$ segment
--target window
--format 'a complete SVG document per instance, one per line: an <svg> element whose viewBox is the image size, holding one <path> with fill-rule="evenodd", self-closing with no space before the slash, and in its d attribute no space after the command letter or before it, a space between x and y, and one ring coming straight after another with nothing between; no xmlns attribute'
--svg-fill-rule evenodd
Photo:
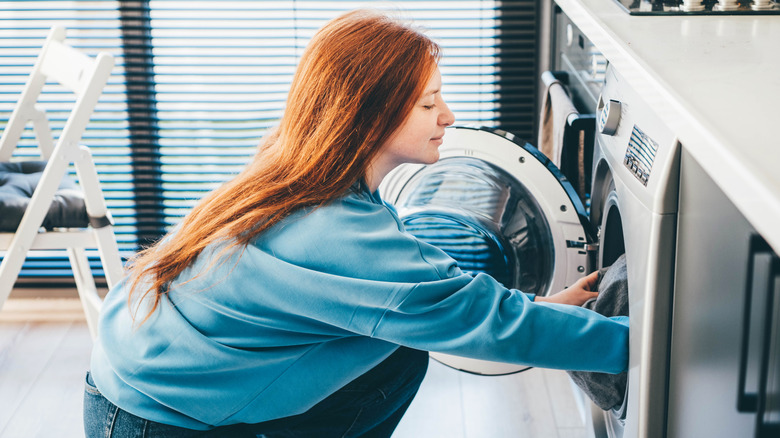
<svg viewBox="0 0 780 438"><path fill-rule="evenodd" d="M325 22L346 11L362 7L381 8L413 21L442 46L443 94L457 117L457 123L500 127L528 139L534 125L536 1L515 2L450 0L376 2L356 1L160 0L138 1L91 1L0 1L0 58L0 130L9 116L50 26L57 24L67 27L70 42L92 55L103 49L113 53L117 65L83 140L94 150L122 250L128 254L160 237L206 193L242 169L267 129L275 124L282 113L288 87L299 58L309 39ZM28 258L23 275L53 274L55 265L67 269L67 259L53 254L40 259ZM30 131L23 137L31 155L36 152ZM68 106L52 89L51 105ZM52 121L60 130L65 117Z"/></svg>
<svg viewBox="0 0 780 438"><path fill-rule="evenodd" d="M0 100L0 129L3 129L16 104L50 28L56 25L67 27L68 43L93 56L102 51L107 51L115 57L116 65L83 138L83 143L89 145L95 159L110 209L118 225L117 236L123 249L130 250L135 247L135 237L131 177L133 171L129 157L131 149L127 128L126 93L122 60L122 45L117 1L1 1L0 6ZM50 252L36 251L29 254L20 276L23 280L70 276L70 265L64 252ZM41 104L47 112L55 139L59 136L74 100L73 95L54 84L47 84L42 91ZM22 136L15 159L40 158L32 129L29 125Z"/></svg>
<svg viewBox="0 0 780 438"><path fill-rule="evenodd" d="M313 34L330 19L346 11L376 2L340 1L220 1L202 1L161 0L149 2L159 134L164 216L168 227L190 209L194 201L232 175L238 172L253 154L260 138L281 117L288 88L300 56ZM460 123L486 124L495 121L497 91L496 78L496 17L495 2L473 1L400 1L394 3L402 17L411 17L444 47L445 56L441 68L445 84L443 91Z"/></svg>

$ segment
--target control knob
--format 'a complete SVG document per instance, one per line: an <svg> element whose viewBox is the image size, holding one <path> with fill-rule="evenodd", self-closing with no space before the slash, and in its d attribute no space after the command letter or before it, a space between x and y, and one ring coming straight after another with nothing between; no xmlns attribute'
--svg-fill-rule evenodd
<svg viewBox="0 0 780 438"><path fill-rule="evenodd" d="M614 100L609 100L605 101L602 96L600 96L597 108L598 118L598 128L600 132L606 135L614 135L617 130L621 115L621 102Z"/></svg>

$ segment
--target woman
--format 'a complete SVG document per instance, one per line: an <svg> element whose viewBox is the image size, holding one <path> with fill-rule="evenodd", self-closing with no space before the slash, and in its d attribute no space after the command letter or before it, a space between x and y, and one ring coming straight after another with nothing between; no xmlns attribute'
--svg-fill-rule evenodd
<svg viewBox="0 0 780 438"><path fill-rule="evenodd" d="M414 29L375 12L355 11L331 21L316 34L301 59L279 127L263 142L255 159L240 175L203 199L171 234L133 260L128 276L107 295L104 305L85 395L86 436L129 436L143 432L150 436L389 436L412 400L426 372L427 350L553 368L618 373L627 365L627 320L605 318L578 306L593 296L594 274L552 297L535 297L507 289L487 275L465 276L447 254L406 234L395 212L380 200L377 189L383 177L401 163L435 163L445 129L455 118L441 97L438 45Z"/></svg>

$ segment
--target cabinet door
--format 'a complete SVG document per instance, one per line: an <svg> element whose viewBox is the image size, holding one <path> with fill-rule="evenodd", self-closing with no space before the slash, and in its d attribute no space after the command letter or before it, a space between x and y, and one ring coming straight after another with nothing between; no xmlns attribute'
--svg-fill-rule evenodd
<svg viewBox="0 0 780 438"><path fill-rule="evenodd" d="M672 318L669 382L669 398L667 422L669 437L764 437L774 429L777 392L778 345L777 328L779 296L777 281L777 257L711 179L684 150L681 159L678 236ZM760 410L756 404L760 394L762 398Z"/></svg>

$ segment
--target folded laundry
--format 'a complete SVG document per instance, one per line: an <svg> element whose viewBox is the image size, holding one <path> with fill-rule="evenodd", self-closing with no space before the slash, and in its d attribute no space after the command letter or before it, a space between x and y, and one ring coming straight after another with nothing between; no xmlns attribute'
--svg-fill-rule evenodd
<svg viewBox="0 0 780 438"><path fill-rule="evenodd" d="M588 301L583 306L606 316L628 316L628 287L625 255L621 255L612 265L599 271L598 297ZM569 375L576 385L603 410L611 410L621 418L625 418L625 407L624 399L627 383L627 373L613 374L570 371Z"/></svg>

